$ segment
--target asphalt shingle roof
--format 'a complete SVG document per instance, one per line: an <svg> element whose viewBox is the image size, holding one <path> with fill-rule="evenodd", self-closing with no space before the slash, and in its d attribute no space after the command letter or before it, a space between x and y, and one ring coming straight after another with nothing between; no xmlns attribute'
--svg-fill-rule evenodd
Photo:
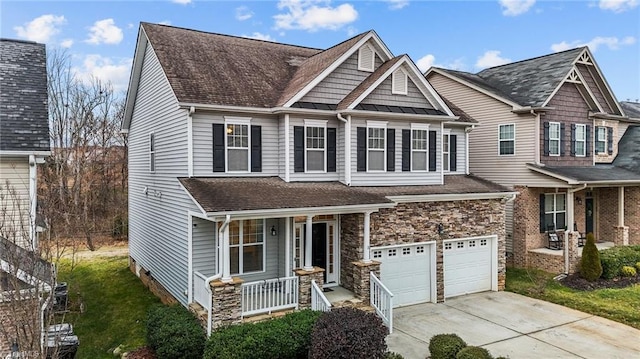
<svg viewBox="0 0 640 359"><path fill-rule="evenodd" d="M48 119L46 57L45 45L32 42L4 39L0 39L0 151L50 151Z"/></svg>
<svg viewBox="0 0 640 359"><path fill-rule="evenodd" d="M636 119L640 119L640 103L636 102L624 101L619 102L619 103L625 113L625 115L631 118Z"/></svg>
<svg viewBox="0 0 640 359"><path fill-rule="evenodd" d="M633 171L640 174L640 125L630 125L627 129L618 144L618 154L614 160L613 165Z"/></svg>
<svg viewBox="0 0 640 359"><path fill-rule="evenodd" d="M640 172L634 172L625 168L612 165L603 165L576 167L563 167L539 166L531 165L565 178L571 179L579 183L600 182L632 181L636 181L640 182Z"/></svg>

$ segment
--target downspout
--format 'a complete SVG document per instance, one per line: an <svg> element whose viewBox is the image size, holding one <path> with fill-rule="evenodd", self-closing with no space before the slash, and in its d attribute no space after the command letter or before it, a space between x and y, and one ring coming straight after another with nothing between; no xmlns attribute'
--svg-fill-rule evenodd
<svg viewBox="0 0 640 359"><path fill-rule="evenodd" d="M567 220L567 230L565 231L564 242L564 246L565 274L568 274L570 265L569 260L569 234L573 232L574 212L575 209L574 204L574 198L573 193L583 190L588 186L585 182L582 187L574 188L569 188L567 191L567 209L569 214Z"/></svg>
<svg viewBox="0 0 640 359"><path fill-rule="evenodd" d="M345 123L345 129L344 131L345 135L344 172L344 180L346 185L349 186L351 185L351 117L349 114L345 120L341 113L337 113L337 118L341 121Z"/></svg>
<svg viewBox="0 0 640 359"><path fill-rule="evenodd" d="M193 177L193 120L192 116L195 111L195 107L191 106L188 111L187 118L187 133L188 139L187 137L188 163L188 176L189 178Z"/></svg>
<svg viewBox="0 0 640 359"><path fill-rule="evenodd" d="M222 262L220 254L221 252L219 244L218 246L218 273L212 276L207 278L205 285L207 291L209 295L209 300L210 300L208 308L207 332L207 336L210 336L212 329L212 325L211 321L212 317L212 293L210 283L215 280L222 278ZM221 235L226 229L231 220L231 216L226 214L226 218L218 232L218 244Z"/></svg>
<svg viewBox="0 0 640 359"><path fill-rule="evenodd" d="M470 174L469 161L469 133L475 129L475 125L473 125L470 127L465 128L465 174L468 175Z"/></svg>
<svg viewBox="0 0 640 359"><path fill-rule="evenodd" d="M284 154L285 159L284 163L285 167L284 181L288 183L290 180L290 116L288 113L284 115L284 144L285 148L284 150L285 156Z"/></svg>
<svg viewBox="0 0 640 359"><path fill-rule="evenodd" d="M32 248L34 251L37 250L38 246L36 235L36 222L37 200L37 166L36 159L34 155L29 155L29 192L30 200L29 215L29 219L30 239Z"/></svg>
<svg viewBox="0 0 640 359"><path fill-rule="evenodd" d="M536 113L535 110L531 109L530 111L531 115L535 116L535 131L534 152L534 158L535 164L539 166L541 165L540 156L540 113Z"/></svg>

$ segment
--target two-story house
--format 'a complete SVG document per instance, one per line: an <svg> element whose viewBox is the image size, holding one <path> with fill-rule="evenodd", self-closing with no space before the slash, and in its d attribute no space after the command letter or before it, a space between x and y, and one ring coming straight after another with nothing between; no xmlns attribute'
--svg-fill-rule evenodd
<svg viewBox="0 0 640 359"><path fill-rule="evenodd" d="M188 305L196 303L207 310L208 324L215 326L239 321L243 317L279 309L305 307L313 298L322 299L316 288L342 287L368 302L371 281L380 278L394 296L394 305L442 301L449 296L504 288L504 206L515 194L503 187L468 174L468 135L476 122L460 110L444 103L407 55L394 56L374 31L368 31L324 50L145 23L140 24L123 126L129 137L129 244L132 270L166 300Z"/></svg>
<svg viewBox="0 0 640 359"><path fill-rule="evenodd" d="M506 186L520 193L517 199L507 206L507 251L513 254L514 265L533 266L556 272L573 272L581 252L578 248L587 233L594 233L597 240L621 245L640 244L640 174L616 162L638 160L638 147L623 146L625 137L634 137L640 121L627 117L615 97L589 49L583 47L486 69L475 74L432 67L425 75L439 93L479 122L478 126L470 133L470 172ZM546 247L560 249L564 252L544 249ZM557 234L560 243L553 241Z"/></svg>

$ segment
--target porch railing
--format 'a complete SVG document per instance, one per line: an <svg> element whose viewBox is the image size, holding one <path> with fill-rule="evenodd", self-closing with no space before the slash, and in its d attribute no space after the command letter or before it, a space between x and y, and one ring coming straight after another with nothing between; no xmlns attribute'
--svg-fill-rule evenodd
<svg viewBox="0 0 640 359"><path fill-rule="evenodd" d="M278 278L260 281L244 283L241 285L242 295L241 293L242 317L246 316L265 313L270 313L274 311L293 308L298 309L298 276Z"/></svg>
<svg viewBox="0 0 640 359"><path fill-rule="evenodd" d="M207 290L206 285L207 281L207 277L198 271L194 271L193 274L194 298L194 300L204 308L208 310L211 304L211 293Z"/></svg>
<svg viewBox="0 0 640 359"><path fill-rule="evenodd" d="M370 302L389 330L389 333L392 333L393 327L393 295L385 285L377 278L373 272L370 272Z"/></svg>
<svg viewBox="0 0 640 359"><path fill-rule="evenodd" d="M311 285L311 309L316 311L320 311L327 312L331 310L331 304L324 294L321 288L317 284L315 280L312 280Z"/></svg>

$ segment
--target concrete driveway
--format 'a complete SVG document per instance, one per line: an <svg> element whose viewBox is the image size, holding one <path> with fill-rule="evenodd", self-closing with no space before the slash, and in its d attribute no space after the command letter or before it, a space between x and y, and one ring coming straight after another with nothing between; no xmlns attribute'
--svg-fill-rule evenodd
<svg viewBox="0 0 640 359"><path fill-rule="evenodd" d="M480 346L489 350L494 357L503 356L515 359L538 358L640 358L640 330L606 319L550 303L507 292L486 292L453 298L439 304L428 303L394 309L394 333L387 337L388 350L402 354L405 359L424 359L429 355L428 342L433 335L445 333L456 333L469 345Z"/></svg>

